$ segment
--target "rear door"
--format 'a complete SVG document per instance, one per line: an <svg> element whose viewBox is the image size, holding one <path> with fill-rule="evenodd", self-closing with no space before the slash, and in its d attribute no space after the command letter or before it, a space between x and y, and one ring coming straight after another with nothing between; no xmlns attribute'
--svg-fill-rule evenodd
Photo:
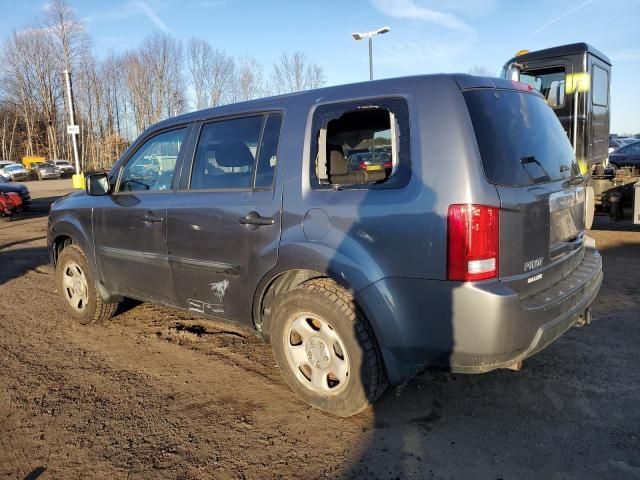
<svg viewBox="0 0 640 480"><path fill-rule="evenodd" d="M585 192L571 145L557 117L539 95L517 90L478 89L467 91L464 94L476 135L486 178L496 186L501 201L499 277L502 281L508 283L523 296L532 295L557 282L572 271L582 258L584 239L584 212Z"/></svg>
<svg viewBox="0 0 640 480"><path fill-rule="evenodd" d="M250 321L253 293L262 277L276 265L281 223L282 175L283 170L278 145L283 116L279 111L208 122L202 125L191 168L184 167L179 191L169 204L167 215L169 255L178 305L196 312L237 321Z"/></svg>

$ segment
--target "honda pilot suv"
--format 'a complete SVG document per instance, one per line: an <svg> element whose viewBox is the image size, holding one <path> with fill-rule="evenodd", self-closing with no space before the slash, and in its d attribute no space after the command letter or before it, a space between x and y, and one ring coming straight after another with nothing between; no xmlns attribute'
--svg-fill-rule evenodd
<svg viewBox="0 0 640 480"><path fill-rule="evenodd" d="M252 327L270 341L277 362L289 386L307 403L342 417L356 414L381 395L388 385L402 383L427 366L472 374L516 366L576 325L589 323L589 308L602 282L601 258L584 229L584 187L571 146L556 116L537 92L518 82L462 75L434 75L385 80L329 88L229 105L175 117L150 127L131 146L108 174L88 175L85 190L54 202L49 217L48 243L60 293L71 316L86 325L110 318L124 296L174 307ZM366 169L348 158L366 152L386 152L384 168Z"/></svg>

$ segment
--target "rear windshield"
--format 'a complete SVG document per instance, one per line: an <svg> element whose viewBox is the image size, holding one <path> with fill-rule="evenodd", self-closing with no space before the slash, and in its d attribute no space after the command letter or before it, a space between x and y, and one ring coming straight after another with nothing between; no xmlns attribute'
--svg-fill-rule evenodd
<svg viewBox="0 0 640 480"><path fill-rule="evenodd" d="M491 182L495 184L523 186L567 179L579 173L572 147L559 121L552 110L540 96L512 90L480 89L463 92L475 132L486 177Z"/></svg>

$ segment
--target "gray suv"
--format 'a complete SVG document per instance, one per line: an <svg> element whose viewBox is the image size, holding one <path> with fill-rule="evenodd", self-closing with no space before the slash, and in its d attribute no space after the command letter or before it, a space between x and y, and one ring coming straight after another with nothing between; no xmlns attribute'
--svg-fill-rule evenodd
<svg viewBox="0 0 640 480"><path fill-rule="evenodd" d="M573 326L588 323L591 304L602 282L601 258L584 229L584 189L572 149L559 121L540 95L526 85L505 80L458 75L434 75L385 80L329 88L220 107L172 118L150 127L129 148L108 175L88 175L85 190L55 201L50 212L48 243L60 293L71 316L86 324L109 319L124 296L169 306L246 325L269 339L277 362L289 386L308 403L336 415L349 416L360 411L382 394L388 384L399 384L427 366L472 373L517 366ZM348 162L349 157L365 152L385 152L385 162Z"/></svg>

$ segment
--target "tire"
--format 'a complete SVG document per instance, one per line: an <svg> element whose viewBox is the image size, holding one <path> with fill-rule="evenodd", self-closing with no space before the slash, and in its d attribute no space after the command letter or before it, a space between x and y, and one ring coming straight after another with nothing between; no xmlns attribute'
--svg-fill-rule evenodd
<svg viewBox="0 0 640 480"><path fill-rule="evenodd" d="M289 387L308 404L337 416L348 417L357 414L375 401L387 388L387 378L379 348L372 329L348 291L330 279L318 278L303 283L294 289L281 295L275 302L270 329L272 347L276 361Z"/></svg>
<svg viewBox="0 0 640 480"><path fill-rule="evenodd" d="M119 303L105 303L97 290L94 278L83 250L76 244L70 244L63 249L58 258L56 266L56 285L68 313L81 324L88 325L102 322L112 317L118 307Z"/></svg>

